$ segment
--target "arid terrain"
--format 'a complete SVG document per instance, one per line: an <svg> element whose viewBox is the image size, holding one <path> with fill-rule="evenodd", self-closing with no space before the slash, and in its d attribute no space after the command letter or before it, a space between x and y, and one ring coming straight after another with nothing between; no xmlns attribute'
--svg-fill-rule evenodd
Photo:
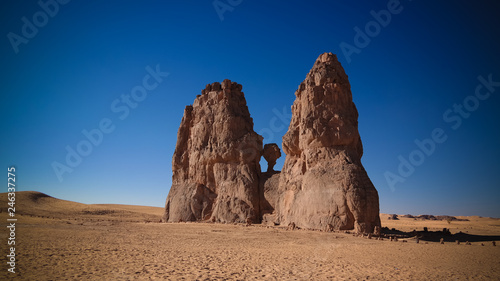
<svg viewBox="0 0 500 281"><path fill-rule="evenodd" d="M500 280L500 245L494 247L491 242L500 238L500 219L473 217L456 217L467 221L426 220L400 217L396 220L388 220L389 214L381 214L382 226L402 232L421 231L426 227L430 233L447 227L453 234L461 232L471 238L471 244L450 242L441 243L421 240L417 244L415 238L401 238L396 242L358 237L350 233L310 231L257 225L193 223L158 223L164 208L120 205L87 205L53 198L37 192L17 192L16 197L16 274L7 272L6 257L8 253L6 224L7 218L7 197L5 193L0 194L2 229L1 236L2 268L0 280L181 280L248 280L458 280Z"/></svg>

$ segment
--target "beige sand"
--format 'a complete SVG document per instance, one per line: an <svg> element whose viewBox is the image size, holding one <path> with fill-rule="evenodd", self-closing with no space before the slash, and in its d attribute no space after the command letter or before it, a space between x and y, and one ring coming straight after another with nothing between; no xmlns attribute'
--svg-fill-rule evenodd
<svg viewBox="0 0 500 281"><path fill-rule="evenodd" d="M2 263L0 279L13 278L17 280L163 280L211 280L215 279L230 280L406 280L500 280L500 245L494 248L490 242L474 242L470 246L447 243L443 245L431 242L417 244L412 238L405 242L377 241L342 233L330 233L302 230L289 231L279 228L268 228L257 225L250 226L197 223L181 223L169 224L157 223L163 208L119 205L88 205L39 196L34 193L18 193L16 207L18 221L16 229L16 274L8 273L6 263L7 243L7 231L0 232ZM381 214L383 225L406 231L420 230L426 225L430 230L446 228L481 235L500 235L500 220L468 216L469 222L421 221L410 219L387 221L388 215ZM5 229L6 213L6 193L0 195L2 229Z"/></svg>
<svg viewBox="0 0 500 281"><path fill-rule="evenodd" d="M389 214L380 214L381 221L382 225L391 228L395 228L399 230L408 232L414 230L423 230L424 227L427 227L429 231L439 231L445 228L449 229L453 233L463 232L465 233L477 235L500 235L500 219L480 217L476 216L457 216L458 219L466 219L470 221L452 221L449 223L444 220L433 221L407 218L402 218L400 215L398 220L388 220Z"/></svg>

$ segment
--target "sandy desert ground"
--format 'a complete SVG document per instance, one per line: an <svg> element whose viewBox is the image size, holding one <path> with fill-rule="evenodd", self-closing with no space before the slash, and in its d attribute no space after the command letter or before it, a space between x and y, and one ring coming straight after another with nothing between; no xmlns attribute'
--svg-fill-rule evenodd
<svg viewBox="0 0 500 281"><path fill-rule="evenodd" d="M89 205L56 199L36 192L17 192L16 197L16 274L7 271L8 238L9 232L5 231L7 223L7 197L5 193L0 194L2 230L0 234L2 263L0 280L242 280L481 280L500 280L500 245L494 247L490 241L500 239L500 219L463 216L469 221L426 221L407 218L388 220L388 214L381 214L383 226L406 232L414 230L420 231L427 226L430 232L449 228L452 234L460 232L473 238L472 245L420 241L410 238L395 242L357 237L352 234L301 230L291 230L275 227L195 223L158 223L163 208L120 205Z"/></svg>

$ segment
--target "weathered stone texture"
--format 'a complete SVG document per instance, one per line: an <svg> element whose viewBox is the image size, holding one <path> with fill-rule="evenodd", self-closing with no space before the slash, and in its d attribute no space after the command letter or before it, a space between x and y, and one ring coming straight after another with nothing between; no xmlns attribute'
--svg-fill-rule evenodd
<svg viewBox="0 0 500 281"><path fill-rule="evenodd" d="M262 137L253 131L253 121L249 113L241 85L226 79L221 84L217 82L206 86L201 95L196 98L192 106L187 106L178 131L177 143L172 162L173 177L171 189L167 198L165 214L162 221L174 222L183 221L208 220L218 222L246 222L248 218L255 222L260 222L259 182L260 166L259 162L262 149Z"/></svg>
<svg viewBox="0 0 500 281"><path fill-rule="evenodd" d="M284 226L292 222L298 227L318 229L323 229L331 224L334 229L354 229L359 232L372 232L375 226L380 226L378 194L361 163L363 150L358 130L358 112L353 102L348 78L335 55L327 52L319 56L311 70L296 92L296 99L292 107L292 119L288 131L283 138L282 146L286 156L285 163L281 173L279 189L280 199L276 211L277 222Z"/></svg>

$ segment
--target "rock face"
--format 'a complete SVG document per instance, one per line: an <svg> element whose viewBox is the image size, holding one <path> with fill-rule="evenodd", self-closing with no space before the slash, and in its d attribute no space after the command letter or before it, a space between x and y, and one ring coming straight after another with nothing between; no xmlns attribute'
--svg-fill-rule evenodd
<svg viewBox="0 0 500 281"><path fill-rule="evenodd" d="M246 223L248 218L252 222L260 222L260 202L259 185L260 167L259 163L262 151L262 137L253 131L253 121L249 113L241 85L226 79L221 83L209 84L195 100L192 106L186 106L178 133L177 143L172 162L173 175L172 180L172 186L167 198L163 221L168 222L207 220L217 222L237 222Z"/></svg>
<svg viewBox="0 0 500 281"><path fill-rule="evenodd" d="M260 187L260 191L261 197L260 202L260 206L262 221L270 224L274 225L276 221L275 207L279 204L280 195L279 192L280 172L273 171L271 172L266 172L261 174Z"/></svg>
<svg viewBox="0 0 500 281"><path fill-rule="evenodd" d="M323 53L316 61L306 78L295 93L296 99L292 107L292 118L288 131L283 138L282 148L287 156L281 174L278 192L280 197L275 207L276 223L283 225L294 223L297 227L319 229L327 228L344 230L354 229L358 232L372 232L375 226L380 226L378 194L361 163L363 151L358 129L358 112L353 102L348 78L336 56L330 53Z"/></svg>

